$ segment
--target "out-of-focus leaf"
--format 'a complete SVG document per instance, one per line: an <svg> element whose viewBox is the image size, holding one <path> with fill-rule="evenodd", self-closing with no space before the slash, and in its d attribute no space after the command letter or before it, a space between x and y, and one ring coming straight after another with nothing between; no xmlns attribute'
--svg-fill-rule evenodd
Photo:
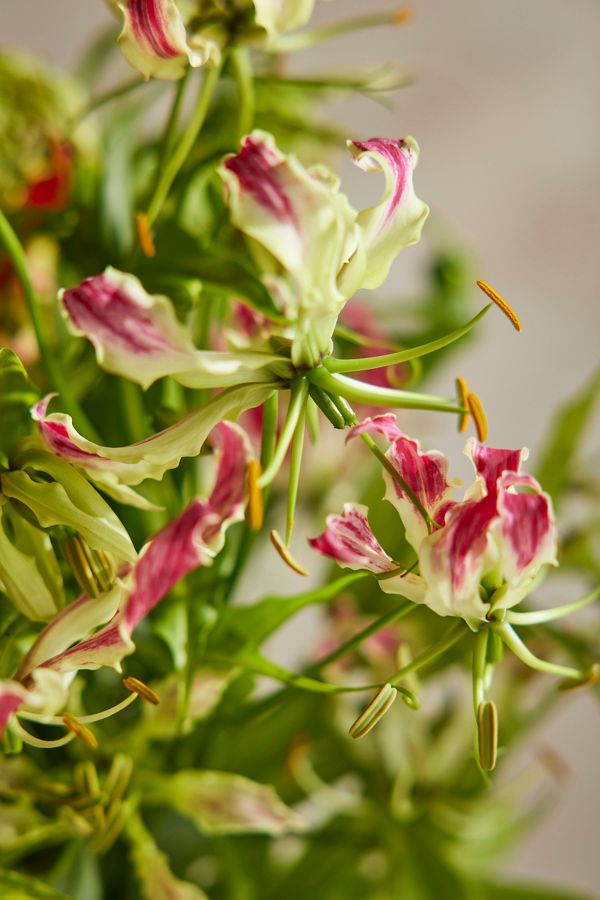
<svg viewBox="0 0 600 900"><path fill-rule="evenodd" d="M66 892L55 896L67 896L75 898L85 898L85 900L102 900L103 894L101 876L96 856L91 852L85 844L78 842L74 842L67 845L54 866L48 880L50 885L56 890Z"/></svg>
<svg viewBox="0 0 600 900"><path fill-rule="evenodd" d="M585 387L560 409L551 426L549 434L543 444L544 450L536 475L545 490L551 494L556 505L561 501L569 480L569 474L573 468L575 456L584 432L600 394L600 368Z"/></svg>
<svg viewBox="0 0 600 900"><path fill-rule="evenodd" d="M73 895L69 895L50 887L40 880L14 872L0 871L0 895L3 900L74 900Z"/></svg>
<svg viewBox="0 0 600 900"><path fill-rule="evenodd" d="M33 430L32 420L29 411L39 397L39 393L30 380L18 356L11 349L3 348L0 352L0 420L2 424L0 431L0 454L7 457L17 440Z"/></svg>
<svg viewBox="0 0 600 900"><path fill-rule="evenodd" d="M141 103L134 107L130 107L119 115L108 132L106 138L103 156L103 167L99 190L100 233L111 257L120 260L127 256L133 246L134 236L134 207L133 188L134 178L132 162L135 137L140 114L144 108Z"/></svg>
<svg viewBox="0 0 600 900"><path fill-rule="evenodd" d="M513 885L489 883L483 886L482 900L594 900L591 896L580 892L576 890L562 889L539 885Z"/></svg>

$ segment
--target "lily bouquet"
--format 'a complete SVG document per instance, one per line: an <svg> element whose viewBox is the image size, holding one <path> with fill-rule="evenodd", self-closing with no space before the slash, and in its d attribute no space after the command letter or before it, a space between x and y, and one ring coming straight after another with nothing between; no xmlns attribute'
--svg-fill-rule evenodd
<svg viewBox="0 0 600 900"><path fill-rule="evenodd" d="M125 0L107 5L107 28L73 77L6 53L0 63L4 102L0 156L2 315L0 477L0 727L5 755L0 765L0 883L5 897L275 898L391 898L534 897L493 881L489 865L503 845L540 812L555 789L548 760L533 763L524 789L495 772L516 742L570 689L596 681L594 635L553 625L597 599L597 562L585 561L591 589L583 598L546 609L527 600L558 562L581 569L581 555L560 544L553 506L570 492L564 473L598 391L597 377L563 414L538 478L521 470L528 451L489 447L484 404L459 376L446 397L429 394L422 384L433 366L492 313L521 331L518 314L485 280L476 281L487 301L477 312L470 308L468 263L450 248L434 248L412 328L379 324L367 293L383 285L398 254L419 240L429 211L413 186L420 149L414 137L343 135L320 117L320 101L332 91L374 93L401 87L405 76L386 66L351 77L286 75L289 55L353 29L405 25L407 12L373 13L325 27L310 27L313 0ZM404 409L440 414L465 433L476 480L461 494L445 457L404 432ZM328 161L344 141L353 162L381 193L363 210L351 205ZM102 89L122 53L134 76ZM286 626L285 667L264 644ZM260 584L273 575L292 586L267 597ZM315 639L309 643L300 613L310 608ZM544 771L542 798L532 789Z"/></svg>

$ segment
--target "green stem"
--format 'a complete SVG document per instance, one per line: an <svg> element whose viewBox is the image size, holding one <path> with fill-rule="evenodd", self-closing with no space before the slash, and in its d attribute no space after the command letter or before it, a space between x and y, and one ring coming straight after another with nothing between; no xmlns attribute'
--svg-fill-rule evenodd
<svg viewBox="0 0 600 900"><path fill-rule="evenodd" d="M453 343L469 333L474 326L479 322L493 305L489 304L474 316L469 322L443 337L416 347L383 355L363 358L343 359L336 359L328 356L322 363L330 373L339 373L360 372L402 363L410 361L437 351Z"/></svg>
<svg viewBox="0 0 600 900"><path fill-rule="evenodd" d="M90 102L81 115L81 120L100 108L105 105L123 97L142 86L148 84L138 76L129 80L120 85L103 93L91 98Z"/></svg>
<svg viewBox="0 0 600 900"><path fill-rule="evenodd" d="M206 69L197 105L181 138L173 154L166 163L160 175L147 211L148 224L153 225L167 197L172 184L191 151L204 123L214 91L218 82L220 73L220 67Z"/></svg>
<svg viewBox="0 0 600 900"><path fill-rule="evenodd" d="M493 630L500 635L506 646L526 665L535 670L559 676L579 680L586 674L576 669L548 662L535 656L522 641L508 623L497 624L492 626Z"/></svg>
<svg viewBox="0 0 600 900"><path fill-rule="evenodd" d="M472 667L473 689L473 697L474 711L476 716L480 705L486 698L485 680L487 649L489 630L485 629L477 633L473 654Z"/></svg>
<svg viewBox="0 0 600 900"><path fill-rule="evenodd" d="M182 78L178 81L163 138L161 144L158 160L158 171L160 172L163 168L174 143L182 103L190 71L189 67Z"/></svg>
<svg viewBox="0 0 600 900"><path fill-rule="evenodd" d="M295 430L305 404L308 392L308 380L302 376L292 383L290 401L286 416L276 448L270 463L259 480L259 485L263 488L267 486L273 481L285 459L286 454L293 437Z"/></svg>
<svg viewBox="0 0 600 900"><path fill-rule="evenodd" d="M16 234L2 211L0 209L0 241L4 246L22 289L38 346L40 357L49 385L59 393L65 410L72 416L92 440L98 438L95 430L75 398L69 383L63 377L59 359L46 339L41 319L37 298L29 275L26 254Z"/></svg>
<svg viewBox="0 0 600 900"><path fill-rule="evenodd" d="M413 392L389 389L372 385L343 375L329 373L322 367L312 371L310 375L311 381L332 394L342 396L349 401L392 408L402 408L419 409L457 413L466 413L465 407L457 406L446 398Z"/></svg>
<svg viewBox="0 0 600 900"><path fill-rule="evenodd" d="M410 663L399 670L392 678L388 679L389 684L394 685L413 672L421 669L441 655L462 639L465 633L462 621L454 624L442 639L431 647L416 656Z"/></svg>
<svg viewBox="0 0 600 900"><path fill-rule="evenodd" d="M404 618L416 609L416 604L407 600L403 605L381 616L318 662L304 670L304 674L314 674L320 671L352 651L372 635L377 633L387 626Z"/></svg>
<svg viewBox="0 0 600 900"><path fill-rule="evenodd" d="M295 513L301 469L302 455L304 442L306 410L306 403L302 408L291 443L290 466L288 481L287 512L286 523L286 546L290 543L293 530Z"/></svg>
<svg viewBox="0 0 600 900"><path fill-rule="evenodd" d="M238 136L240 140L250 132L253 126L255 109L255 100L254 81L249 48L238 46L231 51L230 59L238 90L239 111Z"/></svg>
<svg viewBox="0 0 600 900"><path fill-rule="evenodd" d="M275 391L263 403L262 437L261 446L261 466L263 470L267 469L272 460L275 450L277 438L278 413L279 403L279 393Z"/></svg>
<svg viewBox="0 0 600 900"><path fill-rule="evenodd" d="M506 621L519 625L531 625L542 624L565 617L587 606L600 597L600 586L579 600L550 609L520 612L509 610L506 614Z"/></svg>

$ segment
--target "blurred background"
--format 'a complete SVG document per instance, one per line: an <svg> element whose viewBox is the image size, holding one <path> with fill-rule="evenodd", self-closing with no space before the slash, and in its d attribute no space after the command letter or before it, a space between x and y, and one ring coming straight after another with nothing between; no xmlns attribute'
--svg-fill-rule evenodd
<svg viewBox="0 0 600 900"><path fill-rule="evenodd" d="M433 207L426 235L452 241L471 255L474 274L488 281L511 302L523 320L523 333L517 335L501 315L489 315L475 340L437 372L428 387L434 392L451 393L455 375L462 374L483 399L490 422L490 443L498 446L527 445L534 461L541 452L552 412L587 381L598 363L600 330L598 239L600 228L600 129L597 85L600 79L600 4L595 0L491 0L415 1L412 21L401 29L381 28L343 37L298 55L293 66L312 75L354 70L387 60L401 67L415 82L395 95L393 111L363 97L332 105L332 112L351 138L414 135L421 145L421 158L415 179L417 193ZM549 745L564 758L570 772L560 805L512 857L505 871L598 891L600 873L597 843L600 809L596 759L600 736L600 722L591 695L567 694L559 711L532 743L539 747ZM3 0L1 44L29 50L67 68L76 61L92 35L108 22L109 12L100 0ZM382 293L379 305L411 294L426 257L426 248L416 247L401 256ZM457 459L464 440L442 416L425 417L421 412L417 425L423 442ZM375 184L347 163L341 169L345 189L358 207L373 203ZM313 23L325 23L366 12L362 0L319 2ZM576 597L577 586L557 578L545 601L565 601ZM587 453L591 456L600 444L598 421L587 435ZM394 9L398 4L381 1L368 9Z"/></svg>

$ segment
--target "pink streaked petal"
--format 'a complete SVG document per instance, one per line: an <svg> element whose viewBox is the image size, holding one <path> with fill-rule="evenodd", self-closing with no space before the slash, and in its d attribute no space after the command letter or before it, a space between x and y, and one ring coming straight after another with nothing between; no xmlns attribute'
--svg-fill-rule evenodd
<svg viewBox="0 0 600 900"><path fill-rule="evenodd" d="M326 522L326 530L319 536L308 541L311 547L324 555L331 557L342 566L353 569L367 569L373 572L379 573L392 571L396 566L381 546L372 531L368 522L366 507L350 503L346 503L342 515L328 515Z"/></svg>
<svg viewBox="0 0 600 900"><path fill-rule="evenodd" d="M402 434L396 423L396 417L393 413L388 413L372 417L368 417L361 422L350 429L346 437L346 443L351 439L362 434L382 434L387 440L391 442Z"/></svg>
<svg viewBox="0 0 600 900"><path fill-rule="evenodd" d="M0 682L0 739L3 734L10 717L26 702L28 695L28 691L21 685L15 681L5 680Z"/></svg>
<svg viewBox="0 0 600 900"><path fill-rule="evenodd" d="M151 76L164 79L176 79L183 75L187 65L196 66L203 64L212 54L209 46L192 50L187 42L185 26L175 0L125 0L119 5L123 14L124 24L118 39L122 52L127 61L147 79Z"/></svg>
<svg viewBox="0 0 600 900"><path fill-rule="evenodd" d="M494 448L478 443L473 437L467 441L464 452L472 462L478 476L482 479L488 493L496 494L498 480L504 472L511 472L518 473L522 462L528 458L528 448L522 448L517 450Z"/></svg>
<svg viewBox="0 0 600 900"><path fill-rule="evenodd" d="M300 225L294 205L289 193L289 178L286 174L285 158L272 143L261 139L254 134L245 138L238 154L227 157L224 163L225 169L236 177L241 195L245 194L267 213L282 225L290 225L299 233Z"/></svg>
<svg viewBox="0 0 600 900"><path fill-rule="evenodd" d="M543 564L556 564L557 536L554 521L551 500L533 477L525 474L519 475L507 471L500 477L498 506L501 518L501 531L503 539L503 573L508 580L519 577L527 570L531 573L533 569L538 570ZM514 492L515 487L523 487L534 493Z"/></svg>
<svg viewBox="0 0 600 900"><path fill-rule="evenodd" d="M448 461L442 453L437 451L421 452L419 441L400 435L392 443L386 455L397 471L434 520L442 504L446 506L449 493L457 484L447 481ZM396 495L400 499L406 497L400 486L394 481Z"/></svg>
<svg viewBox="0 0 600 900"><path fill-rule="evenodd" d="M385 191L379 203L359 214L358 221L362 234L367 256L366 270L361 279L361 286L371 289L379 286L387 276L393 261L401 249L419 240L423 225L428 214L428 207L416 197L413 185L413 171L418 160L418 146L412 137L403 139L375 138L365 141L349 141L348 147L357 166L368 172L383 172L385 179Z"/></svg>

